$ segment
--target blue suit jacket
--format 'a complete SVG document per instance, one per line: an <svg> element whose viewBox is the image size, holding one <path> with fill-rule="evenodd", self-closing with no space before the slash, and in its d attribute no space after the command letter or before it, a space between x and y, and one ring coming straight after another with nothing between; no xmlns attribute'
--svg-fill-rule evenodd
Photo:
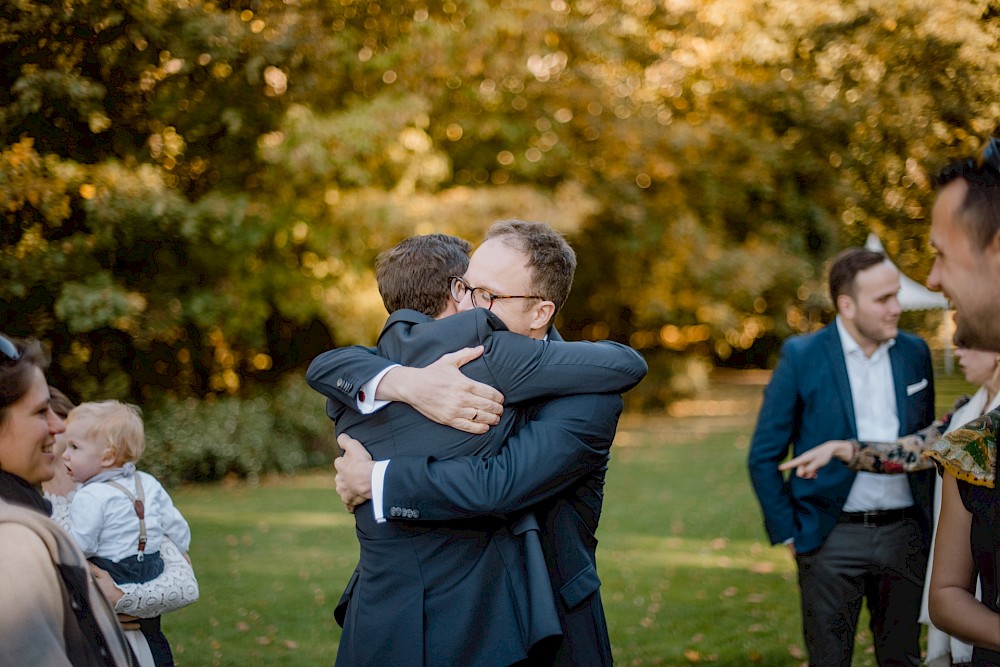
<svg viewBox="0 0 1000 667"><path fill-rule="evenodd" d="M764 514L765 527L772 543L777 544L793 537L797 552L807 553L820 547L832 530L843 507L856 475L839 461L833 461L813 480L798 478L793 474L786 481L776 467L787 457L790 447L796 456L828 440L858 438L851 392L841 340L835 322L817 332L788 339L783 345L779 362L766 389L748 460L751 480ZM924 340L901 331L889 351L899 423L899 435L906 435L927 426L934 418L934 380L929 350ZM929 545L934 471L929 470L908 475L915 503L922 511L920 521L926 544Z"/></svg>
<svg viewBox="0 0 1000 667"><path fill-rule="evenodd" d="M362 550L361 563L345 593L346 611L338 664L505 664L525 659L542 640L561 634L549 584L549 578L533 517L515 522L504 515L442 524L424 520L416 506L386 501L409 520L375 525L369 506L359 507L355 513ZM501 322L486 310L476 310L435 321L409 310L393 313L379 341L379 353L408 365L425 365L457 347L484 344L484 356L462 367L466 375L499 388L510 401L587 390L618 392L635 385L647 371L644 360L630 348L611 343L597 344L534 340L505 331ZM430 422L406 405L392 404L367 418L339 404L346 399L351 407L361 382L376 374L387 362L360 348L326 352L313 362L307 376L311 385L329 397L328 410L337 420L338 432L347 432L364 443L376 459L392 458L391 470L406 454L437 457L472 454L475 460L498 449L523 418L523 410L514 405L506 409L500 425L483 435L471 435ZM571 466L599 467L600 454ZM620 398L612 396L610 411L616 420L621 407Z"/></svg>

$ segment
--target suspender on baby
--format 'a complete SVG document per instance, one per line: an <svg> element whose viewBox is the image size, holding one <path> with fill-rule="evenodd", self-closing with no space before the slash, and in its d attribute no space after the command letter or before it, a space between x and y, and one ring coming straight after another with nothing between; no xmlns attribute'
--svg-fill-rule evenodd
<svg viewBox="0 0 1000 667"><path fill-rule="evenodd" d="M147 541L147 533L144 518L144 492L138 472L134 475L136 490L136 496L122 485L114 481L107 481L106 483L115 487L125 493L132 502L135 512L139 519L139 524L140 532L139 537L137 561L144 561L144 551Z"/></svg>

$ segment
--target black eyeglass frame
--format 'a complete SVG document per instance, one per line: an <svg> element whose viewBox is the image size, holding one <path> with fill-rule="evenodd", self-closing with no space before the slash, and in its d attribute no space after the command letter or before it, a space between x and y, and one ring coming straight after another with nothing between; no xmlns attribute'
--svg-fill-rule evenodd
<svg viewBox="0 0 1000 667"><path fill-rule="evenodd" d="M9 362L15 362L21 358L21 352L13 342L4 335L0 334L0 352Z"/></svg>
<svg viewBox="0 0 1000 667"><path fill-rule="evenodd" d="M494 294L485 288L472 286L463 278L459 276L449 276L449 290L452 298L456 303L460 303L464 295L460 296L457 294L456 285L462 285L465 291L469 293L473 307L483 307L488 310L492 310L492 306L497 300L516 299L536 299L545 300L544 297L529 295L498 295ZM476 296L478 290L488 302L488 306L481 306L477 303Z"/></svg>

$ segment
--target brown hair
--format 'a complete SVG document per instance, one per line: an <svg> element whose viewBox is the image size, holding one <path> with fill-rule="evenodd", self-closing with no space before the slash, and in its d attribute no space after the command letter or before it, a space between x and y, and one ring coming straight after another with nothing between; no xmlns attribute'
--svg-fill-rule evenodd
<svg viewBox="0 0 1000 667"><path fill-rule="evenodd" d="M838 297L843 294L854 298L856 294L856 277L858 273L887 260L883 253L870 250L860 247L846 249L836 255L831 265L829 273L829 289L834 308L836 311Z"/></svg>
<svg viewBox="0 0 1000 667"><path fill-rule="evenodd" d="M50 400L50 407L55 414L65 421L70 411L74 409L75 405L61 390L49 384Z"/></svg>
<svg viewBox="0 0 1000 667"><path fill-rule="evenodd" d="M545 223L524 221L514 219L495 222L486 233L485 240L498 239L507 245L524 253L529 257L527 267L530 271L530 292L554 303L556 313L562 308L568 298L572 284L576 266L576 255L565 239L563 235Z"/></svg>
<svg viewBox="0 0 1000 667"><path fill-rule="evenodd" d="M20 356L15 360L11 360L0 354L0 426L5 422L8 408L22 398L29 390L31 369L37 367L43 371L47 370L50 360L49 356L37 339L17 339L7 338L17 350Z"/></svg>
<svg viewBox="0 0 1000 667"><path fill-rule="evenodd" d="M470 244L463 239L445 234L432 234L409 237L378 256L376 260L376 281L385 306L389 314L404 308L418 311L435 318L447 307L450 296L450 276L462 276L468 267Z"/></svg>

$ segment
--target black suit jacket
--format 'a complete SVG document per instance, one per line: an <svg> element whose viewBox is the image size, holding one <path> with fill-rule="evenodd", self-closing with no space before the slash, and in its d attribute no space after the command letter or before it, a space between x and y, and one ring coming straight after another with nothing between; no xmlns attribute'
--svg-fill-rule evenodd
<svg viewBox="0 0 1000 667"><path fill-rule="evenodd" d="M504 517L438 523L418 520L419 508L387 501L387 512L412 520L375 525L369 506L358 507L356 514L363 556L347 593L348 603L338 663L419 664L417 648L422 646L424 664L507 664L526 658L541 641L561 633L540 551L531 520L514 521ZM534 340L508 332L496 317L484 310L475 310L435 322L413 311L399 311L391 317L379 341L379 353L408 365L422 366L459 347L484 344L484 356L462 367L466 375L499 388L510 402L586 390L617 392L634 386L646 372L645 362L633 350L613 343L592 344ZM331 401L328 409L337 419L337 429L361 440L376 459L392 458L394 462L418 453L421 458L471 455L476 459L497 449L523 418L523 410L509 404L499 425L483 435L471 435L430 422L406 405L394 403L366 418ZM323 354L312 363L307 377L311 385L332 399L346 399L351 406L360 384L386 366L384 358L375 369L367 351L338 350ZM614 423L621 408L620 397L603 397L604 413ZM590 459L588 470L606 465L606 452Z"/></svg>

